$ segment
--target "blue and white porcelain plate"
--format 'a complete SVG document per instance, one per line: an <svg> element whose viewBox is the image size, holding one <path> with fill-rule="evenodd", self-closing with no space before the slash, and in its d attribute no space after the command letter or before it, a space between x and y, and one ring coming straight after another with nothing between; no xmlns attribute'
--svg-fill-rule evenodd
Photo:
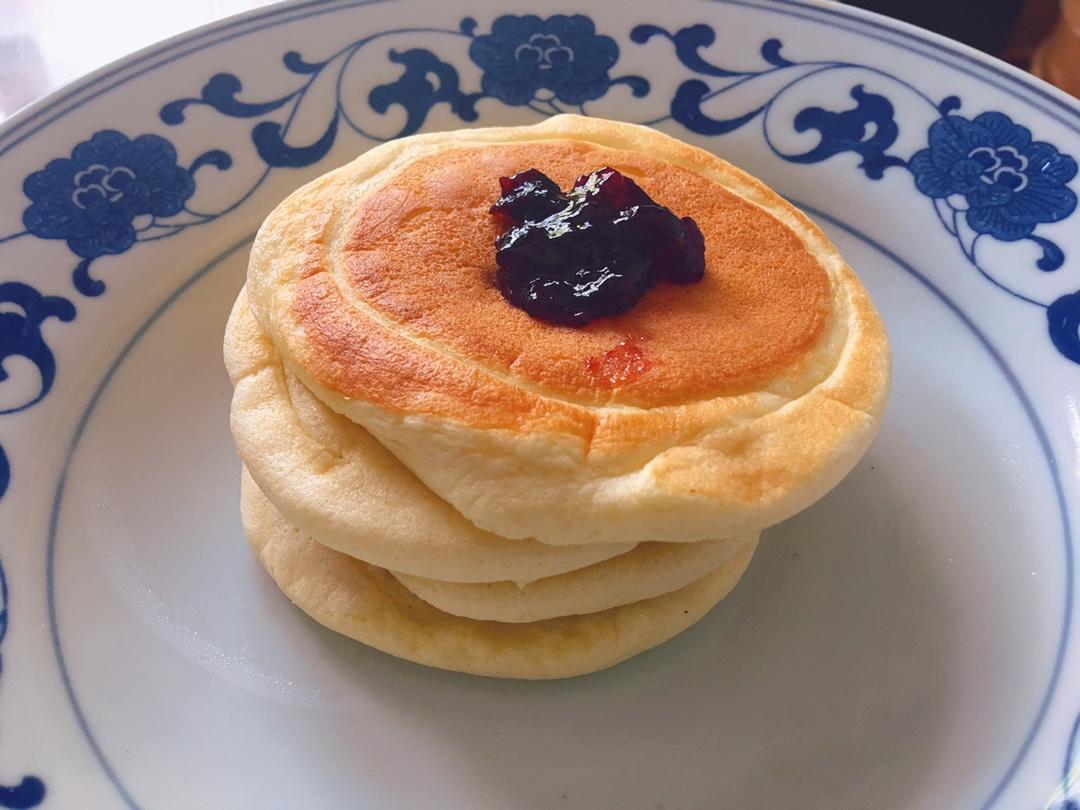
<svg viewBox="0 0 1080 810"><path fill-rule="evenodd" d="M656 4L391 1L286 4L213 25L129 57L26 110L0 129L0 808L189 810L193 808L831 808L1077 808L1080 803L1080 652L1076 592L1080 465L1080 105L1040 82L940 37L834 4L804 0L677 0ZM379 142L422 130L533 122L563 110L647 123L711 150L761 177L820 222L870 288L890 327L896 359L894 396L882 431L868 455L841 487L807 512L769 531L738 591L684 636L610 671L561 683L521 683L463 677L391 659L319 628L289 604L249 555L238 521L238 466L227 430L229 387L219 356L225 315L243 279L247 248L262 217L291 189Z"/></svg>

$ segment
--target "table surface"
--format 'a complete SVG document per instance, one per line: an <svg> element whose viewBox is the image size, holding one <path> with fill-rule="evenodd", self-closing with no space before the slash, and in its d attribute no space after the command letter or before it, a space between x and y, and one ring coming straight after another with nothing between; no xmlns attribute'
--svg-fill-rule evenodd
<svg viewBox="0 0 1080 810"><path fill-rule="evenodd" d="M24 106L50 93L57 88L121 57L173 35L233 14L269 4L269 0L187 0L146 4L143 0L0 0L0 123Z"/></svg>

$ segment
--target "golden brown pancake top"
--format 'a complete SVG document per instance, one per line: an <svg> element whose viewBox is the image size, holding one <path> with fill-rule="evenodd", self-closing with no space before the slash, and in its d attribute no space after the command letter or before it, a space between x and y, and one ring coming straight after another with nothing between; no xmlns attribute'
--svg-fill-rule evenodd
<svg viewBox="0 0 1080 810"><path fill-rule="evenodd" d="M612 149L571 139L451 148L411 162L362 199L354 218L345 225L344 272L352 293L409 334L444 345L467 362L510 377L557 398L589 404L669 405L749 391L791 366L809 350L823 331L830 307L827 273L791 230L763 210L703 176L643 152ZM634 178L655 201L697 221L706 241L706 269L703 281L687 285L659 282L627 313L599 319L581 328L547 324L508 304L496 286L495 240L500 226L487 210L499 195L498 177L535 167L567 189L578 176L608 165Z"/></svg>

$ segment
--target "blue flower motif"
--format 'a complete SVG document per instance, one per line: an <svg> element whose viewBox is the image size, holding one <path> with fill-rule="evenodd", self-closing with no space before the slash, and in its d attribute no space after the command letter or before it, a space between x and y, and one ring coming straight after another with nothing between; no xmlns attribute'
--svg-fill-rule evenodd
<svg viewBox="0 0 1080 810"><path fill-rule="evenodd" d="M76 146L70 157L53 160L43 169L28 176L22 186L31 203L22 216L24 225L29 232L41 238L65 240L74 253L86 260L126 251L136 240L135 218L140 216L163 217L178 214L195 189L191 171L178 165L176 152L170 141L148 133L131 139L117 131L103 130Z"/></svg>
<svg viewBox="0 0 1080 810"><path fill-rule="evenodd" d="M1080 291L1060 296L1047 307L1047 314L1049 333L1052 341L1060 353L1076 363L1080 363Z"/></svg>
<svg viewBox="0 0 1080 810"><path fill-rule="evenodd" d="M75 306L67 299L57 296L44 296L31 286L20 282L5 282L0 285L0 304L11 304L21 311L0 311L0 384L9 378L3 366L8 357L20 356L30 361L37 367L40 378L40 389L37 395L18 406L0 410L0 415L25 410L43 399L49 392L55 379L56 365L53 353L41 335L43 323L50 318L57 318L64 322L71 322L76 316Z"/></svg>
<svg viewBox="0 0 1080 810"><path fill-rule="evenodd" d="M534 15L520 16L504 15L494 21L490 34L474 38L469 50L470 58L483 70L482 91L511 105L523 105L532 101L540 90L550 90L561 101L568 104L578 104L599 98L607 92L612 82L608 73L617 60L619 51L614 38L596 34L594 23L587 17L557 15L544 20Z"/></svg>
<svg viewBox="0 0 1080 810"><path fill-rule="evenodd" d="M909 162L918 189L928 197L941 198L960 195L967 201L966 220L976 233L990 235L998 240L1012 241L1028 237L1038 224L1060 221L1070 215L1076 207L1078 197L1065 185L1077 174L1077 163L1072 157L1062 154L1050 143L1032 141L1030 131L999 112L985 112L970 120L958 115L945 115L929 128L929 147L916 153Z"/></svg>

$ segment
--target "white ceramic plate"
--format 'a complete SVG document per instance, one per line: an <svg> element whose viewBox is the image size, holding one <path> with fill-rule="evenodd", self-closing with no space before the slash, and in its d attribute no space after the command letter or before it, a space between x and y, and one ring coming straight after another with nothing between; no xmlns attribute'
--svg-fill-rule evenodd
<svg viewBox="0 0 1080 810"><path fill-rule="evenodd" d="M0 401L3 673L0 700L0 807L97 808L875 808L1076 808L1080 674L1074 544L1080 475L1080 215L1075 213L1080 107L1059 93L999 63L935 36L837 5L791 0L637 4L466 0L455 5L400 0L283 5L210 26L129 57L19 114L0 131ZM532 122L561 109L651 123L746 167L802 206L832 235L875 296L891 330L896 358L894 397L881 435L851 477L813 509L770 531L738 591L689 633L610 672L558 683L522 683L462 677L401 662L326 632L292 607L249 555L238 521L238 466L226 427L229 389L219 356L225 314L241 283L252 230L286 192L381 140L421 129Z"/></svg>

